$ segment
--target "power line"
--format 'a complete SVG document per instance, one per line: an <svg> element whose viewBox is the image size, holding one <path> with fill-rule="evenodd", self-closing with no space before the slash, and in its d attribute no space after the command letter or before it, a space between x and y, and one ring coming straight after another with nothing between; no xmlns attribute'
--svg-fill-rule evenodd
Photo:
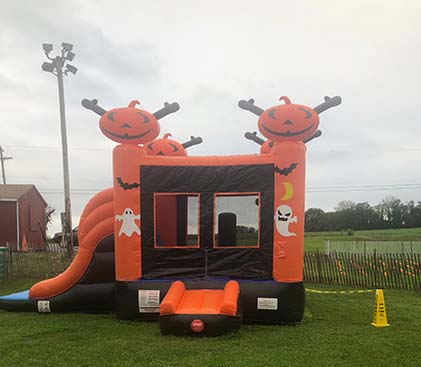
<svg viewBox="0 0 421 367"><path fill-rule="evenodd" d="M328 192L326 193L333 192L358 192L381 191L402 190L421 189L421 184L417 183L410 183L408 184L390 184L368 185L359 185L337 186L315 187L310 187L305 191L310 193L314 193L321 192L319 193Z"/></svg>
<svg viewBox="0 0 421 367"><path fill-rule="evenodd" d="M381 191L404 190L421 189L421 183L408 183L404 184L392 184L370 185L359 185L331 186L309 187L306 191L306 193L323 193L360 192ZM93 195L105 189L103 188L97 188L99 189L92 188L86 189L80 188L82 189L72 189L71 192L74 195ZM62 195L61 189L49 188L44 190L40 189L43 194L50 195Z"/></svg>
<svg viewBox="0 0 421 367"><path fill-rule="evenodd" d="M16 145L5 145L6 147L14 149L36 150L46 151L57 150L61 150L61 147L55 146L32 146L24 145L26 146ZM73 151L92 152L98 152L111 151L112 149L87 148L79 147L73 147L69 149L69 151Z"/></svg>
<svg viewBox="0 0 421 367"><path fill-rule="evenodd" d="M421 189L421 185L417 186L405 187L393 187L386 188L388 187L369 188L360 189L358 188L342 189L316 190L306 190L307 193L331 193L352 192L362 192L379 191L383 191L402 190Z"/></svg>
<svg viewBox="0 0 421 367"><path fill-rule="evenodd" d="M417 186L421 185L421 183L400 183L396 184L377 184L357 185L343 185L337 186L339 185L331 186L326 186L314 187L318 189L322 189L326 188L327 189L340 187L343 188L361 188L380 187L385 187L404 186ZM312 189L312 186L308 188Z"/></svg>

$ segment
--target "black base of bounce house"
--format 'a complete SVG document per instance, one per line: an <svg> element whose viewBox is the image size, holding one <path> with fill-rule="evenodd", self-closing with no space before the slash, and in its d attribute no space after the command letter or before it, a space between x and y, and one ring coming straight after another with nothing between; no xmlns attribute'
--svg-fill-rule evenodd
<svg viewBox="0 0 421 367"><path fill-rule="evenodd" d="M238 331L242 323L242 312L239 308L235 316L206 314L184 315L170 315L160 316L159 321L161 333L163 335L190 336L210 337L223 335L229 332L233 332Z"/></svg>
<svg viewBox="0 0 421 367"><path fill-rule="evenodd" d="M283 283L270 280L245 280L235 279L240 285L239 305L244 323L273 324L299 324L303 318L305 302L305 290L302 282L290 283ZM156 320L160 319L159 307L143 307L142 300L150 291L162 302L171 285L176 279L161 279L157 280L140 280L133 282L116 282L115 311L118 319L125 320ZM187 290L202 289L217 289L222 290L229 279L211 278L213 279L183 279Z"/></svg>
<svg viewBox="0 0 421 367"><path fill-rule="evenodd" d="M8 296L4 296L0 298L0 309L16 312L42 312L65 313L77 312L94 313L109 313L113 311L114 305L115 283L89 284L77 284L62 294L46 299L38 300L28 298L28 291L13 294Z"/></svg>

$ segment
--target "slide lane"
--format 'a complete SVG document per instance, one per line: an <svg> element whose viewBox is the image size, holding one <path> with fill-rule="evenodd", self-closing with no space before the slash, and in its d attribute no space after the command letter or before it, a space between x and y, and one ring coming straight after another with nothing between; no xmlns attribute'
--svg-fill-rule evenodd
<svg viewBox="0 0 421 367"><path fill-rule="evenodd" d="M74 259L68 268L64 272L53 278L42 281L31 287L29 294L29 299L44 299L56 296L65 292L75 285L82 277L86 271L91 261L96 248L102 240L113 233L114 229L113 189L109 188L98 193L87 204L82 214L78 231L79 249Z"/></svg>

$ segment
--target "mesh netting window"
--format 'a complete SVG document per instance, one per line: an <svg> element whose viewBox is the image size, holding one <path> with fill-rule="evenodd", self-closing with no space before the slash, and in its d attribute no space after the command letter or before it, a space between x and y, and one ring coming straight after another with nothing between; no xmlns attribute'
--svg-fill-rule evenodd
<svg viewBox="0 0 421 367"><path fill-rule="evenodd" d="M259 247L259 194L254 193L240 194L224 194L215 194L214 241L214 247Z"/></svg>
<svg viewBox="0 0 421 367"><path fill-rule="evenodd" d="M199 247L199 194L155 194L155 247Z"/></svg>

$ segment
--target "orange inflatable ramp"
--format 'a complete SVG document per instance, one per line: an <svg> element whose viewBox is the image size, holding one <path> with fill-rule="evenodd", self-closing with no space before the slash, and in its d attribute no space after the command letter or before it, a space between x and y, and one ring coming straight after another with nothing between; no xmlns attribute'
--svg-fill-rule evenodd
<svg viewBox="0 0 421 367"><path fill-rule="evenodd" d="M235 281L230 281L226 283L224 290L211 290L207 289L191 290L186 290L183 281L176 281L171 286L166 296L161 303L160 312L161 315L172 314L222 314L234 316L236 314L239 291L239 284Z"/></svg>
<svg viewBox="0 0 421 367"><path fill-rule="evenodd" d="M67 291L79 281L87 269L97 246L101 240L114 233L114 222L113 189L109 188L98 193L87 204L82 214L78 231L79 248L77 253L71 264L64 272L53 278L45 280L35 284L29 291L29 298L36 299L44 299L56 296Z"/></svg>
<svg viewBox="0 0 421 367"><path fill-rule="evenodd" d="M211 336L220 335L229 331L238 329L241 324L242 316L238 309L238 303L240 291L239 285L236 281L230 280L225 285L224 290L206 289L200 289L186 290L184 283L180 280L173 283L160 305L160 321L161 331L163 334L184 335L193 335L197 334Z"/></svg>

